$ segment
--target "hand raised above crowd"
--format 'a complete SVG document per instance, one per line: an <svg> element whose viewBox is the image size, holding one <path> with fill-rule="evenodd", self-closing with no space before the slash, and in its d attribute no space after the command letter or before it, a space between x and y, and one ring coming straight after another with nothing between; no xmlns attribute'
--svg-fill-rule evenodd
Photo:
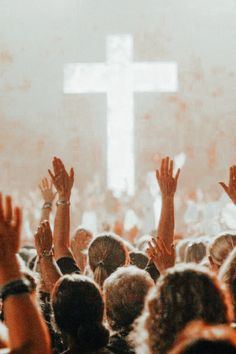
<svg viewBox="0 0 236 354"><path fill-rule="evenodd" d="M159 170L156 170L156 177L163 197L173 197L176 191L177 185L178 180L180 172L180 169L178 169L176 174L174 177L173 172L173 160L170 160L169 157L165 157L167 158L162 159L161 166Z"/></svg>
<svg viewBox="0 0 236 354"><path fill-rule="evenodd" d="M147 248L146 252L148 256L154 263L156 267L159 271L161 273L163 273L166 269L175 265L175 249L173 245L172 246L170 252L167 248L163 240L158 238L157 240L153 238L148 244L148 248Z"/></svg>
<svg viewBox="0 0 236 354"><path fill-rule="evenodd" d="M71 191L74 181L74 172L73 168L70 169L70 173L67 172L63 163L60 158L54 157L52 164L53 164L53 170L54 174L50 169L48 171L52 179L53 184L57 191L59 196L59 200L64 200L68 201L70 199Z"/></svg>
<svg viewBox="0 0 236 354"><path fill-rule="evenodd" d="M5 206L3 206L3 201L2 194L0 194L0 266L6 267L7 264L12 262L12 257L18 252L20 245L20 233L22 221L21 210L17 207L13 209L11 196L7 196L5 199Z"/></svg>
<svg viewBox="0 0 236 354"><path fill-rule="evenodd" d="M234 165L230 167L229 172L229 181L228 186L223 182L219 182L219 183L222 187L226 193L235 205L236 203L236 165Z"/></svg>
<svg viewBox="0 0 236 354"><path fill-rule="evenodd" d="M49 253L52 249L52 245L53 241L52 237L52 233L49 222L47 221L43 221L38 228L37 232L35 234L35 246L39 257L43 256L45 253L45 251L48 255Z"/></svg>
<svg viewBox="0 0 236 354"><path fill-rule="evenodd" d="M44 177L39 185L39 188L41 192L42 196L43 199L45 203L50 203L51 205L54 200L56 195L56 194L53 190L53 185L51 180L50 183L46 177L45 178Z"/></svg>

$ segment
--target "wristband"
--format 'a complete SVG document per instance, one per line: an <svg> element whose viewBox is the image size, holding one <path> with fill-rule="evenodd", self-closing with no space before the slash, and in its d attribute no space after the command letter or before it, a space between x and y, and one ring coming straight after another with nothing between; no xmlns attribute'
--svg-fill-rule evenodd
<svg viewBox="0 0 236 354"><path fill-rule="evenodd" d="M53 250L51 249L49 250L43 250L40 256L39 255L39 259L45 257L49 257L53 256Z"/></svg>
<svg viewBox="0 0 236 354"><path fill-rule="evenodd" d="M70 201L68 200L59 200L56 202L56 206L63 205L65 206L66 205L70 206L68 205L70 205Z"/></svg>
<svg viewBox="0 0 236 354"><path fill-rule="evenodd" d="M43 209L51 209L52 207L52 203L50 202L45 202L42 208Z"/></svg>
<svg viewBox="0 0 236 354"><path fill-rule="evenodd" d="M2 287L1 291L1 295L2 301L4 301L8 298L7 297L14 295L19 295L25 293L30 293L32 289L31 288L30 283L28 280L24 279L19 279L17 280L11 281Z"/></svg>

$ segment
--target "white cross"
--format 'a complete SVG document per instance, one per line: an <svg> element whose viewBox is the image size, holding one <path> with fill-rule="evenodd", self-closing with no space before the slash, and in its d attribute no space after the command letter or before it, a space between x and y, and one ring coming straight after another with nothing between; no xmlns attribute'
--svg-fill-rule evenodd
<svg viewBox="0 0 236 354"><path fill-rule="evenodd" d="M118 194L125 190L129 195L133 195L135 191L135 172L134 149L134 92L175 92L178 88L178 81L177 64L174 62L133 62L133 40L131 35L113 35L107 37L107 63L71 63L64 66L64 94L87 93L107 93L107 180L108 188L112 190Z"/></svg>

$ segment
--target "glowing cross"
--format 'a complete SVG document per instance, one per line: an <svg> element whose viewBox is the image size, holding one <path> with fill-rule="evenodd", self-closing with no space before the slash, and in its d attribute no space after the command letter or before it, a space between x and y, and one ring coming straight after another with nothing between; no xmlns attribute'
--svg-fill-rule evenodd
<svg viewBox="0 0 236 354"><path fill-rule="evenodd" d="M107 93L107 178L108 188L114 191L118 194L124 190L130 195L134 194L135 188L134 134L134 103L133 92L174 92L178 90L177 64L174 62L133 62L133 40L131 35L115 35L107 37L107 63L94 63L88 64L78 63L66 64L64 68L64 93L68 94L83 93Z"/></svg>

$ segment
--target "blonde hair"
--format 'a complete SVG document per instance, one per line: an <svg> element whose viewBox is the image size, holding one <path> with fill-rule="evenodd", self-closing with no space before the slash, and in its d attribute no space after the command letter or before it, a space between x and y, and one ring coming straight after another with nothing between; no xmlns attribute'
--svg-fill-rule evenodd
<svg viewBox="0 0 236 354"><path fill-rule="evenodd" d="M97 236L91 243L88 250L88 255L89 263L90 267L93 272L95 282L102 287L103 284L106 278L111 274L119 267L128 265L129 261L129 256L128 251L124 243L120 237L116 235L111 233L107 234L105 233Z"/></svg>
<svg viewBox="0 0 236 354"><path fill-rule="evenodd" d="M229 254L233 249L236 245L236 235L228 234L224 234L217 237L216 237L209 247L209 254L212 258L213 262L219 266L221 266Z"/></svg>

